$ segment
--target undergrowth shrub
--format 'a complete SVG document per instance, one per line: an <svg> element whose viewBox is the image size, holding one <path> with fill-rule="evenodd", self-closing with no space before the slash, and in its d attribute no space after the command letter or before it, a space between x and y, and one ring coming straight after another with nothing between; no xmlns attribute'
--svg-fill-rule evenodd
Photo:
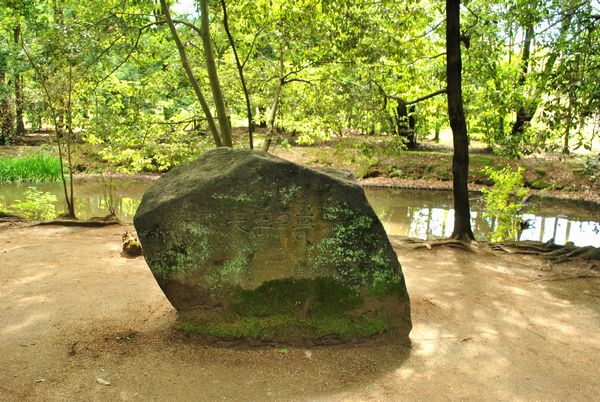
<svg viewBox="0 0 600 402"><path fill-rule="evenodd" d="M53 219L56 215L55 203L57 202L57 197L51 193L38 191L36 187L30 187L25 193L25 200L19 200L10 207L10 212L16 213L18 215L28 219L39 220L44 220Z"/></svg>
<svg viewBox="0 0 600 402"><path fill-rule="evenodd" d="M60 162L59 158L51 155L41 153L41 154L23 157L0 157L0 181L21 182L29 181L30 182L39 182L60 181L61 177Z"/></svg>
<svg viewBox="0 0 600 402"><path fill-rule="evenodd" d="M519 233L519 224L522 218L520 214L523 204L520 200L527 194L527 190L524 186L523 172L524 168L519 168L514 172L509 165L503 168L499 169L495 169L491 167L483 167L483 171L493 183L493 187L489 189L482 189L485 204L484 211L484 217L493 220L495 219L497 223L496 229L491 236L491 240L495 242L506 240L516 240Z"/></svg>

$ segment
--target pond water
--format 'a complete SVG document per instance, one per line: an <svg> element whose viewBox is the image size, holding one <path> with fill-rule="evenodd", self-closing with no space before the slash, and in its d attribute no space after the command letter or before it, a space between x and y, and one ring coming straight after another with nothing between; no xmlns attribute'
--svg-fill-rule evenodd
<svg viewBox="0 0 600 402"><path fill-rule="evenodd" d="M450 191L411 189L397 189L365 188L367 197L381 220L388 234L414 237L424 239L432 239L448 237L452 232L454 216L452 205L452 195ZM578 201L552 200L534 200L528 206L524 218L530 222L530 228L523 231L519 239L547 241L553 238L558 245L571 241L580 246L592 245L600 248L600 215L597 205ZM151 184L152 180L103 178L96 178L75 180L76 211L79 218L84 219L94 216L106 216L111 207L122 222L131 222L143 193ZM57 212L64 209L64 198L61 185L57 183L20 184L0 182L0 211L6 211L15 203L25 198L25 193L29 187L35 187L39 191L55 194L58 200L56 204ZM473 230L477 239L488 240L496 225L495 220L483 217L481 197L473 192L471 201Z"/></svg>

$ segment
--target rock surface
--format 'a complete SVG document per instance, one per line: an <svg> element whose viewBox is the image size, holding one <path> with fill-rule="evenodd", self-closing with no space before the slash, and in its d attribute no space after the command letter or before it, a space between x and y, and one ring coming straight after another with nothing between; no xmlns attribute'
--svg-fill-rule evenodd
<svg viewBox="0 0 600 402"><path fill-rule="evenodd" d="M315 171L259 151L218 148L207 152L195 161L175 168L163 176L145 194L133 220L148 264L168 299L180 313L184 328L209 335L228 338L248 337L269 340L282 338L286 340L316 338L327 336L350 339L388 330L407 336L411 328L409 302L400 265L383 228L358 184L333 172Z"/></svg>

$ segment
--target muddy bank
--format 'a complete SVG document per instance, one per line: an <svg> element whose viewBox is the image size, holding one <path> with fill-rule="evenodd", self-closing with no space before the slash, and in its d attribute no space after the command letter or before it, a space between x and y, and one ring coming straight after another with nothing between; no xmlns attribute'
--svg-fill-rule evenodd
<svg viewBox="0 0 600 402"><path fill-rule="evenodd" d="M361 179L359 181L363 187L388 188L422 189L429 190L441 190L452 191L452 181L415 180L380 177ZM573 200L589 202L600 205L600 193L591 190L573 191L550 190L550 189L543 190L527 189L530 196L548 199ZM491 188L480 184L469 183L469 190L478 192L485 188Z"/></svg>
<svg viewBox="0 0 600 402"><path fill-rule="evenodd" d="M46 401L51 400L309 400L313 401L382 400L517 400L593 400L600 386L596 365L600 358L600 301L598 268L586 263L553 265L534 257L480 253L474 254L447 248L411 250L398 249L413 307L412 348L386 338L354 345L312 348L270 347L225 347L197 344L174 330L176 316L153 279L143 259L125 259L120 256L121 234L131 227L113 226L101 228L54 227L23 227L20 223L0 228L0 330L0 400ZM99 384L98 378L111 384Z"/></svg>

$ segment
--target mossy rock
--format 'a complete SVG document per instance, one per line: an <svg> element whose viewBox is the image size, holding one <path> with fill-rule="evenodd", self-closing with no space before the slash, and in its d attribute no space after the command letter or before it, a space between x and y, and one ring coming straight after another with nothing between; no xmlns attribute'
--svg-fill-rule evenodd
<svg viewBox="0 0 600 402"><path fill-rule="evenodd" d="M330 336L346 340L392 330L405 337L411 329L409 301L401 268L382 226L358 184L335 172L316 171L258 151L218 148L204 154L194 162L177 167L162 177L145 193L133 221L144 250L144 256L159 285L182 318L182 328L212 336L227 338L246 338L291 342Z"/></svg>
<svg viewBox="0 0 600 402"><path fill-rule="evenodd" d="M529 187L535 189L541 190L551 188L552 186L551 184L546 182L542 180L536 180L534 181L529 183Z"/></svg>

